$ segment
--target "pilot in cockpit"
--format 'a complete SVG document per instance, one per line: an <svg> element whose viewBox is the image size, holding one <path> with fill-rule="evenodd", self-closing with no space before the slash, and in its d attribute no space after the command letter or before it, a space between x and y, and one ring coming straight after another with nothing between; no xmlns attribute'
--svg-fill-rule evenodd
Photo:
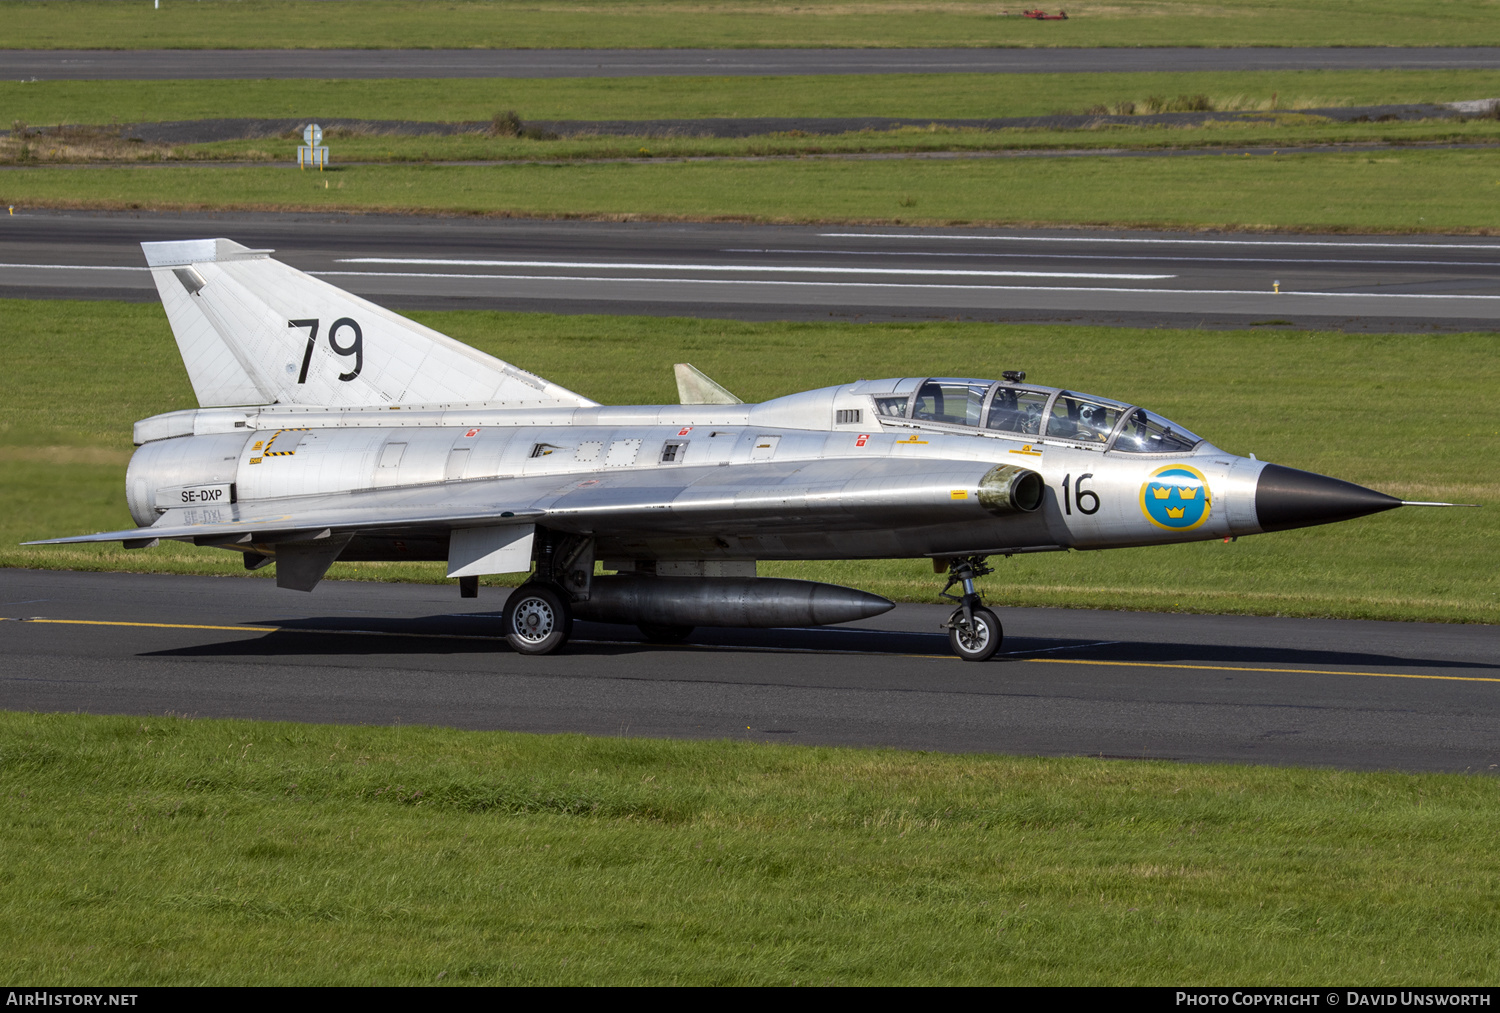
<svg viewBox="0 0 1500 1013"><path fill-rule="evenodd" d="M1101 443L1107 440L1113 427L1113 419L1109 417L1110 413L1103 406L1086 403L1081 403L1077 424L1079 435Z"/></svg>
<svg viewBox="0 0 1500 1013"><path fill-rule="evenodd" d="M1046 436L1072 440L1091 445L1102 444L1107 442L1123 407L1117 404L1107 404L1087 399L1065 392L1055 399L1047 429Z"/></svg>

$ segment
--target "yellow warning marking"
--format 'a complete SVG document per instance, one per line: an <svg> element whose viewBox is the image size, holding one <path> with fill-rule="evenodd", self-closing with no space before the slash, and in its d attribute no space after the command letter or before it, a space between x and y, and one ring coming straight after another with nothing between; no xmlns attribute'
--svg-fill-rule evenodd
<svg viewBox="0 0 1500 1013"><path fill-rule="evenodd" d="M1080 659L1050 659L1019 659L1041 663L1195 670L1204 671L1257 672L1288 674L1306 674L1371 677L1426 680L1500 683L1500 677L1488 677L1445 675L1433 675L1354 671L1293 669L1289 668L1220 666L1195 664L1112 661Z"/></svg>
<svg viewBox="0 0 1500 1013"><path fill-rule="evenodd" d="M912 435L907 438L895 441L896 444L901 445L926 444L930 441L928 441L921 439L916 435Z"/></svg>
<svg viewBox="0 0 1500 1013"><path fill-rule="evenodd" d="M283 451L274 451L270 449L280 435L287 432L311 432L310 428L305 427L301 428L289 428L277 430L266 442L263 457L294 456L297 450ZM260 459L251 459L250 464L260 463ZM260 449L258 443L253 449Z"/></svg>
<svg viewBox="0 0 1500 1013"><path fill-rule="evenodd" d="M968 490L960 489L955 490L951 490L951 499L956 500L966 500L968 497Z"/></svg>
<svg viewBox="0 0 1500 1013"><path fill-rule="evenodd" d="M1019 454L1029 456L1042 456L1042 452L1033 448L1032 444L1024 444L1021 449L1008 451L1013 454Z"/></svg>

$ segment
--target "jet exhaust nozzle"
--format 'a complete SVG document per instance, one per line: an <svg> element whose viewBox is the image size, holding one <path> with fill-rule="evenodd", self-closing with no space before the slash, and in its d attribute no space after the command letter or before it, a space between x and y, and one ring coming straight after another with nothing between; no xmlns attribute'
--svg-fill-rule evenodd
<svg viewBox="0 0 1500 1013"><path fill-rule="evenodd" d="M1255 493L1255 505L1259 527L1264 531L1278 531L1351 519L1402 506L1401 500L1352 483L1305 471L1269 464L1260 472Z"/></svg>
<svg viewBox="0 0 1500 1013"><path fill-rule="evenodd" d="M793 579L771 578L663 577L620 575L594 578L589 600L575 603L574 612L578 619L612 623L707 627L769 627L829 625L873 617L894 608L894 603L878 595L836 585Z"/></svg>
<svg viewBox="0 0 1500 1013"><path fill-rule="evenodd" d="M1033 512L1038 509L1043 501L1045 486L1042 475L1029 469L1013 465L996 465L982 477L979 484L978 495L981 506L989 512L998 515L1019 512Z"/></svg>

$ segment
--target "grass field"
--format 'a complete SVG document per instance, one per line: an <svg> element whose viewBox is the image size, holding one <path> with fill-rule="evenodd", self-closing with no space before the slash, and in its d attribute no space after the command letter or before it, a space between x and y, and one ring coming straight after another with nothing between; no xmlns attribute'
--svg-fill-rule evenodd
<svg viewBox="0 0 1500 1013"><path fill-rule="evenodd" d="M1115 0L1067 4L1071 20L1042 23L1017 16L1025 5L1005 5L1011 16L1000 17L996 4L923 0L800 0L796 5L727 0L534 0L523 5L499 0L437 3L414 0L379 0L311 5L284 0L166 0L161 9L104 0L14 0L6 5L5 46L17 48L118 48L517 47L521 48L903 46L1123 46L1491 45L1500 42L1500 11L1493 0L1435 0L1419 5L1391 0L1223 0L1210 5L1197 0Z"/></svg>
<svg viewBox="0 0 1500 1013"><path fill-rule="evenodd" d="M799 116L901 116L912 121L902 129L810 136L795 132L735 139L699 138L692 135L579 137L555 140L490 135L482 129L456 136L401 136L334 129L328 135L338 165L377 162L572 160L660 158L726 158L854 154L1116 149L1167 150L1261 145L1281 149L1313 145L1494 144L1500 123L1492 117L1404 122L1336 123L1295 110L1330 106L1447 101L1500 94L1500 72L1342 72L1241 73L871 76L844 77L585 79L494 81L374 81L76 82L0 83L0 107L20 129L0 141L0 165L183 161L289 162L299 136L180 145L139 142L113 124L229 117L349 118L484 123L502 109L520 110L525 120ZM1012 129L989 131L933 127L930 120L1132 109L1143 112L1201 95L1212 109L1244 112L1246 121L1162 125L1098 125L1080 129ZM37 133L65 123L79 127Z"/></svg>
<svg viewBox="0 0 1500 1013"><path fill-rule="evenodd" d="M777 746L213 721L0 713L0 820L7 856L0 878L0 974L13 981L94 984L997 984L1486 985L1496 978L1492 901L1500 881L1492 830L1500 816L1500 787L1493 777L1345 773L1074 759L1046 760Z"/></svg>
<svg viewBox="0 0 1500 1013"><path fill-rule="evenodd" d="M311 174L286 167L189 166L13 169L0 171L0 203L46 207L410 211L561 217L727 220L775 222L1014 223L1376 231L1488 233L1500 227L1500 173L1490 152L1413 150L1400 152L1285 154L1261 157L1179 157L892 160L664 161L477 166L369 165Z"/></svg>
<svg viewBox="0 0 1500 1013"><path fill-rule="evenodd" d="M1007 368L1026 368L1032 378L1148 405L1232 451L1355 481L1406 498L1480 502L1481 510L1397 511L1348 523L1222 543L1015 557L988 581L993 600L1007 604L1493 622L1500 621L1499 427L1490 408L1500 375L1492 335L1356 335L1271 332L1209 332L935 323L918 325L768 323L459 312L412 314L420 321L606 403L675 402L672 362L691 361L749 401L867 376L927 374L992 376ZM0 565L243 574L237 556L175 544L129 553L117 546L17 547L24 540L129 526L122 483L133 420L194 403L160 307L136 304L0 301L6 370L0 377ZM761 572L849 583L903 600L931 601L937 587L926 560L864 563L764 564ZM335 564L337 578L437 581L439 564ZM1190 376L1162 367L1165 348L1173 361L1194 363Z"/></svg>
<svg viewBox="0 0 1500 1013"><path fill-rule="evenodd" d="M1043 115L1131 103L1144 113L1152 96L1205 95L1216 110L1266 110L1467 100L1500 96L1500 72L1489 70L1453 71L1314 71L1163 73L980 74L504 79L131 81L0 81L0 127L19 120L31 125L153 122L228 117L309 117L459 122L489 120L498 110L515 109L523 118L601 120L768 116L966 118Z"/></svg>
<svg viewBox="0 0 1500 1013"><path fill-rule="evenodd" d="M1294 113L1261 116L1252 121L1169 126L1103 126L1072 130L1012 129L990 131L933 127L905 127L880 131L853 131L835 135L811 135L795 131L740 138L703 138L683 136L584 136L553 140L494 137L479 132L442 136L403 136L332 129L326 136L340 169L370 163L485 162L537 162L681 158L730 159L781 157L1003 153L1030 154L1131 151L1207 151L1260 147L1279 151L1330 145L1348 146L1363 154L1389 155L1378 148L1494 144L1500 140L1500 119L1434 120L1392 123L1341 123ZM289 137L178 145L136 143L108 133L68 130L22 140L0 138L0 164L27 165L167 163L291 163L299 137Z"/></svg>

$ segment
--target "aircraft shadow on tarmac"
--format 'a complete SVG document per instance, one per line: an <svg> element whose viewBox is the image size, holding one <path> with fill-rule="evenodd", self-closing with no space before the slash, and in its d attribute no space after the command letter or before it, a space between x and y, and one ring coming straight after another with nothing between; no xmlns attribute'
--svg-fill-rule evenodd
<svg viewBox="0 0 1500 1013"><path fill-rule="evenodd" d="M484 655L513 653L500 634L500 615L477 614L396 620L350 619L346 615L246 623L249 628L275 626L278 630L253 639L240 639L141 653L142 657L202 657L351 656ZM634 626L577 622L566 655L616 656L664 651L704 653L742 652L807 653L853 653L877 656L950 655L946 634L837 628L807 629L698 629L685 644L648 643ZM1017 638L1016 644L1044 649L1058 647L1058 641L1028 641Z"/></svg>
<svg viewBox="0 0 1500 1013"><path fill-rule="evenodd" d="M384 620L335 616L247 623L251 627L277 626L277 630L252 639L238 639L142 653L143 657L223 657L485 655L512 652L499 633L499 615L472 614ZM844 627L781 629L698 629L687 643L667 645L646 642L633 626L578 622L568 649L569 656L616 656L665 651L706 654L727 652L850 653L877 657L950 656L946 635L939 631L887 631ZM1092 638L1063 639L1010 636L995 661L1026 661L1035 658L1176 664L1222 665L1236 668L1333 666L1363 669L1428 669L1500 673L1500 665L1449 659L1428 659L1367 652L1140 641L1100 643Z"/></svg>

